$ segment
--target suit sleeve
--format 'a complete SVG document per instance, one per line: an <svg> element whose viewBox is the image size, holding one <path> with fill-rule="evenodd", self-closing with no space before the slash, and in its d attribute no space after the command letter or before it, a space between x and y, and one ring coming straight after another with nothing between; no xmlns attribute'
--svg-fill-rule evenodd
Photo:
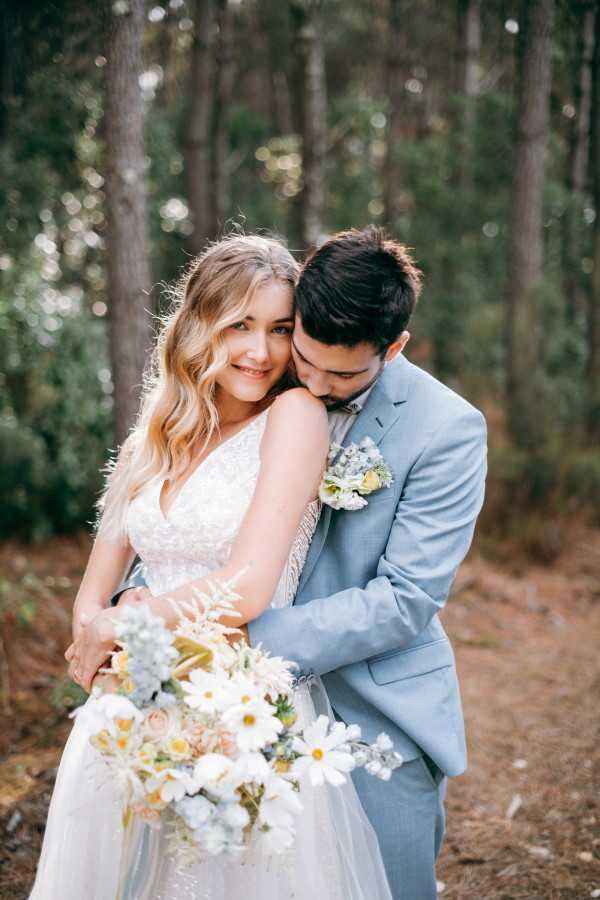
<svg viewBox="0 0 600 900"><path fill-rule="evenodd" d="M380 653L409 646L445 604L454 577L470 546L477 516L483 503L486 468L486 430L484 417L477 411L471 409L439 427L411 468L398 504L385 552L379 560L375 576L366 584L284 609L268 609L248 625L251 645L261 644L270 653L295 661L299 667L299 676L321 675Z"/></svg>
<svg viewBox="0 0 600 900"><path fill-rule="evenodd" d="M122 594L130 588L141 587L146 587L147 584L143 574L143 567L140 559L136 558L133 563L127 578L121 583L113 594L110 599L110 606L116 606Z"/></svg>

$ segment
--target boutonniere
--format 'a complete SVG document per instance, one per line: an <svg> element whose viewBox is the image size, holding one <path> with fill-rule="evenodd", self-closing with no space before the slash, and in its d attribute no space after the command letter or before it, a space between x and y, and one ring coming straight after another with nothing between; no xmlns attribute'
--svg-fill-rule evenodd
<svg viewBox="0 0 600 900"><path fill-rule="evenodd" d="M358 444L352 443L345 447L335 443L331 445L328 456L328 465L319 487L319 496L322 502L335 509L358 510L369 504L364 497L382 488L389 488L393 482L392 472L372 439L367 436Z"/></svg>

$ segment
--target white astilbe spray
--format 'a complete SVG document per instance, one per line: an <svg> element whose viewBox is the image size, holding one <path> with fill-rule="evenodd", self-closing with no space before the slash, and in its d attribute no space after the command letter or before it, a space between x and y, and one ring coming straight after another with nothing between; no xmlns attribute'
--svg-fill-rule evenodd
<svg viewBox="0 0 600 900"><path fill-rule="evenodd" d="M286 660L281 657L266 656L259 645L255 648L241 642L236 645L236 659L232 669L251 675L256 685L260 687L263 692L275 698L279 695L287 695L291 692L294 679L291 671L291 667L297 668L297 664Z"/></svg>
<svg viewBox="0 0 600 900"><path fill-rule="evenodd" d="M236 604L242 597L232 589L242 573L225 582L207 581L207 590L192 589L194 601L174 601L172 597L167 598L178 615L178 622L174 630L176 648L184 649L187 641L191 652L197 644L200 653L205 652L204 660L195 660L194 665L200 664L204 667L214 669L221 666L230 667L235 657L235 651L225 639L229 635L238 633L239 629L224 625L219 621L221 617L235 618L241 616ZM190 656L188 668L193 668Z"/></svg>

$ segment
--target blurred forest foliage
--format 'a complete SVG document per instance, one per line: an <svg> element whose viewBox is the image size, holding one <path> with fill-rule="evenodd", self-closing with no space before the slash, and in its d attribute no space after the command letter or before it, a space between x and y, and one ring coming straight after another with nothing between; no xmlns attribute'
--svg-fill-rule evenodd
<svg viewBox="0 0 600 900"><path fill-rule="evenodd" d="M0 535L38 541L89 523L103 463L129 423L124 388L123 356L136 346L136 309L159 314L165 302L162 289L209 239L234 227L284 234L300 260L309 247L337 229L377 222L411 247L425 273L425 290L414 321L408 356L485 409L490 424L491 444L486 534L502 534L534 516L532 544L550 558L561 537L540 535L540 526L561 513L600 511L600 146L600 15L594 2L539 0L368 0L115 0L104 4L71 0L22 0L1 6L0 117ZM138 259L136 295L126 298L114 258ZM137 212L138 227L121 218L117 237L108 235L120 203ZM121 151L138 125L143 117L143 139L129 164ZM118 77L129 78L134 94L119 89ZM124 53L120 72L111 64Z"/></svg>

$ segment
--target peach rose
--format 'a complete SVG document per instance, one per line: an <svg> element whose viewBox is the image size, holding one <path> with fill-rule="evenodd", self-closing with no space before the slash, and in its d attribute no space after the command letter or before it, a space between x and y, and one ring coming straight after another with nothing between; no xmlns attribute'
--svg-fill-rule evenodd
<svg viewBox="0 0 600 900"><path fill-rule="evenodd" d="M172 716L169 710L164 708L150 710L146 715L142 727L143 732L153 738L162 738L167 735L172 725Z"/></svg>
<svg viewBox="0 0 600 900"><path fill-rule="evenodd" d="M190 731L189 736L192 749L192 756L197 757L209 753L221 753L224 755L232 757L236 752L236 746L234 737L232 733L222 728L211 729L201 725L196 725Z"/></svg>

